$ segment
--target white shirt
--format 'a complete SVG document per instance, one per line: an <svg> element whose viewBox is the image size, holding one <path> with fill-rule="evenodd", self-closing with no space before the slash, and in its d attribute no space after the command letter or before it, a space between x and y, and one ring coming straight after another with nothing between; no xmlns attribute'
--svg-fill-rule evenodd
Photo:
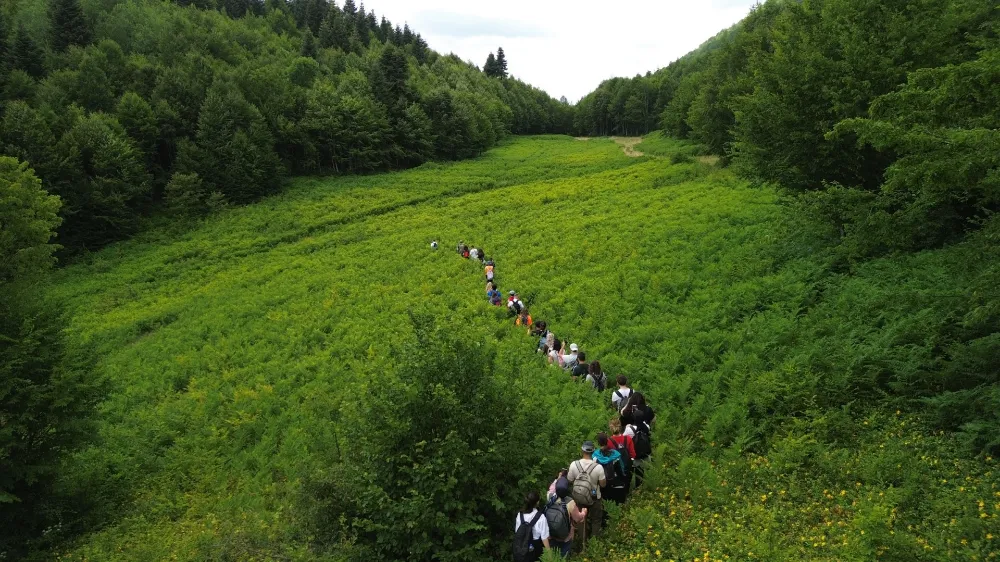
<svg viewBox="0 0 1000 562"><path fill-rule="evenodd" d="M618 388L614 393L613 391L611 401L615 406L616 410L620 411L626 404L628 399L634 391L630 388ZM619 393L623 397L619 399Z"/></svg>
<svg viewBox="0 0 1000 562"><path fill-rule="evenodd" d="M563 355L561 357L564 368L570 369L576 366L578 360L578 356L576 352L572 352L568 355Z"/></svg>
<svg viewBox="0 0 1000 562"><path fill-rule="evenodd" d="M550 533L546 517L542 515L535 524L532 530L532 534L533 540L545 540L549 539ZM522 515L525 522L528 523L534 518L538 510L536 509L526 514L519 512L515 517L515 533L516 533L521 524Z"/></svg>
<svg viewBox="0 0 1000 562"><path fill-rule="evenodd" d="M474 248L473 247L470 251L470 258L474 259L478 259L478 253L479 253L478 249Z"/></svg>

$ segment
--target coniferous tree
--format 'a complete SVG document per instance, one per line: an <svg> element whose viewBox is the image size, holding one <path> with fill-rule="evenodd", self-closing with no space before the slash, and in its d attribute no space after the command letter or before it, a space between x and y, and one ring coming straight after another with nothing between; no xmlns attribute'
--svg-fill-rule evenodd
<svg viewBox="0 0 1000 562"><path fill-rule="evenodd" d="M487 60L483 67L483 71L486 76L491 77L497 77L497 64L496 57L492 51L488 56Z"/></svg>
<svg viewBox="0 0 1000 562"><path fill-rule="evenodd" d="M5 18L2 12L0 12L0 70L6 70L10 62L8 58L8 31Z"/></svg>
<svg viewBox="0 0 1000 562"><path fill-rule="evenodd" d="M357 12L356 4L355 4L354 0L345 0L344 4L343 9L344 14L352 21Z"/></svg>
<svg viewBox="0 0 1000 562"><path fill-rule="evenodd" d="M13 68L22 70L35 78L41 78L46 73L43 64L43 52L30 36L22 23L18 28L15 39L11 55L11 60Z"/></svg>
<svg viewBox="0 0 1000 562"><path fill-rule="evenodd" d="M368 30L368 21L363 2L362 2L354 19L354 28L362 44L367 47L370 41Z"/></svg>
<svg viewBox="0 0 1000 562"><path fill-rule="evenodd" d="M84 45L88 43L90 34L88 27L78 0L53 0L50 14L51 20L52 46L58 52L64 51L71 45Z"/></svg>
<svg viewBox="0 0 1000 562"><path fill-rule="evenodd" d="M504 51L501 46L497 51L496 60L496 76L502 79L506 79L508 76L508 68L507 63Z"/></svg>
<svg viewBox="0 0 1000 562"><path fill-rule="evenodd" d="M379 25L378 35L380 40L384 43L389 43L392 37L392 33L393 29L391 23L383 15Z"/></svg>
<svg viewBox="0 0 1000 562"><path fill-rule="evenodd" d="M307 29L304 34L302 46L300 52L301 56L311 58L315 58L317 53L316 42L313 35L310 30Z"/></svg>
<svg viewBox="0 0 1000 562"><path fill-rule="evenodd" d="M305 24L314 36L319 34L320 27L327 14L329 8L327 0L306 0L307 3L305 8L304 15Z"/></svg>

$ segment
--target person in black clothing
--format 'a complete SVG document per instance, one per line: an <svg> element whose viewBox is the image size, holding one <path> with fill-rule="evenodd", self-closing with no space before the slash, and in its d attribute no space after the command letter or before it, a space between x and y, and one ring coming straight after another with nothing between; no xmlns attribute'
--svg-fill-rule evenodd
<svg viewBox="0 0 1000 562"><path fill-rule="evenodd" d="M623 426L644 424L651 429L655 418L655 413L652 408L647 405L642 393L637 392L633 392L630 396L626 404L621 410L620 415L621 422Z"/></svg>
<svg viewBox="0 0 1000 562"><path fill-rule="evenodd" d="M572 381L577 381L579 377L586 377L589 371L589 365L586 361L586 356L585 352L581 351L578 354L578 362L571 372Z"/></svg>

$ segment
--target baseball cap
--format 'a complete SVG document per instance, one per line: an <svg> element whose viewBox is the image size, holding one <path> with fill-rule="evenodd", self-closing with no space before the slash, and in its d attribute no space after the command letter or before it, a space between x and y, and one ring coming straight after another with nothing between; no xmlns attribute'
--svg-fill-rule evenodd
<svg viewBox="0 0 1000 562"><path fill-rule="evenodd" d="M574 343L570 345L570 349L571 351L576 352L578 351L578 347L577 344Z"/></svg>
<svg viewBox="0 0 1000 562"><path fill-rule="evenodd" d="M595 450L595 446L593 442L588 440L589 441L584 441L582 445L581 450L586 453L593 453Z"/></svg>

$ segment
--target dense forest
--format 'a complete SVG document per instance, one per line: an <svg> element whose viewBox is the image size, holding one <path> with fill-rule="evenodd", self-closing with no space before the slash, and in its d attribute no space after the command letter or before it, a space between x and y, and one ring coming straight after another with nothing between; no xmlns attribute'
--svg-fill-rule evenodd
<svg viewBox="0 0 1000 562"><path fill-rule="evenodd" d="M143 216L161 212L194 216L228 203L243 204L278 190L285 175L357 173L414 166L431 159L456 159L477 155L506 135L565 131L570 127L570 108L516 79L491 79L469 63L434 52L410 26L400 27L349 0L341 7L325 0L188 2L55 0L6 3L0 18L0 53L7 53L1 88L0 152L32 166L46 190L63 200L57 241L67 254L90 250L135 233Z"/></svg>
<svg viewBox="0 0 1000 562"><path fill-rule="evenodd" d="M835 248L830 271L849 274L855 266L874 257L932 249L959 242L975 232L984 257L992 254L1000 224L995 215L1000 205L1000 5L982 1L772 0L757 6L744 20L656 73L607 81L577 104L575 122L579 134L637 134L660 128L665 135L697 142L751 181L778 185L804 215L819 218ZM912 354L897 356L885 365L857 365L871 380L871 391L915 399L924 405L944 429L960 431L974 450L1000 451L998 335L995 331L1000 305L995 292L998 270L983 271L972 294L943 294L932 298L962 304L914 336Z"/></svg>

